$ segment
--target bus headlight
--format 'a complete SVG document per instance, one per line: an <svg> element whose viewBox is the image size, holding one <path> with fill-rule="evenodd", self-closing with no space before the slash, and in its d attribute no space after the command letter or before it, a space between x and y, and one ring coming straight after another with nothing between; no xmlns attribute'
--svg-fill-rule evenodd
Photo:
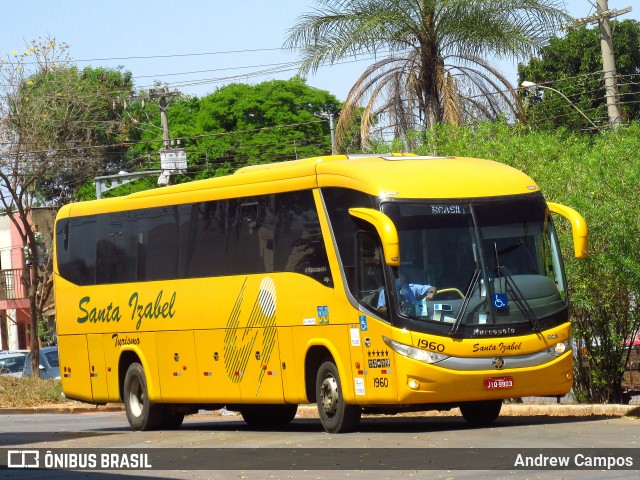
<svg viewBox="0 0 640 480"><path fill-rule="evenodd" d="M437 363L449 357L448 356L418 348L398 342L384 336L383 338L384 343L395 352L403 356L429 364Z"/></svg>
<svg viewBox="0 0 640 480"><path fill-rule="evenodd" d="M547 349L547 353L552 356L557 357L561 356L566 352L570 350L572 345L571 338L570 338L558 343L551 347Z"/></svg>

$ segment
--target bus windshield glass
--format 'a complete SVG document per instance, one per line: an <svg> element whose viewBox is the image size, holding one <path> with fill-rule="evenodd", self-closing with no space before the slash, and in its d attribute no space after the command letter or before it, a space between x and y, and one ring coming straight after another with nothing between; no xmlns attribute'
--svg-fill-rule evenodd
<svg viewBox="0 0 640 480"><path fill-rule="evenodd" d="M395 223L399 234L401 265L395 273L395 312L402 318L445 325L454 333L469 328L526 324L534 330L541 328L540 322L566 310L565 279L556 235L542 196L533 196L526 199L510 198L506 200L471 203L436 203L427 201L411 203L391 202L382 204L382 209Z"/></svg>

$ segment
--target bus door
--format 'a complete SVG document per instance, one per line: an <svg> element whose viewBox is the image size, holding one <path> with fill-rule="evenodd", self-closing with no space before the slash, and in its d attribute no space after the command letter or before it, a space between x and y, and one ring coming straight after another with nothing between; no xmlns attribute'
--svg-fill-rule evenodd
<svg viewBox="0 0 640 480"><path fill-rule="evenodd" d="M361 350L360 354L364 384L361 389L367 397L367 403L376 403L382 401L397 401L397 388L394 375L393 360L393 352L383 343L383 336L390 336L389 312L387 304L388 299L385 290L383 255L378 236L371 232L359 232L356 241L356 257L357 261L356 276L356 289L359 301L363 307L360 312L357 328ZM356 334L352 325L352 338ZM352 358L356 356L356 351L352 351Z"/></svg>

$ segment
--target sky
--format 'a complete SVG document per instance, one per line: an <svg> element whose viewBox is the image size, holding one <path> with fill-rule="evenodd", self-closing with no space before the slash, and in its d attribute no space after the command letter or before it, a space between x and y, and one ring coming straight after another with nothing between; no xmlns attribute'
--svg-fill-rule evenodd
<svg viewBox="0 0 640 480"><path fill-rule="evenodd" d="M136 89L150 88L157 80L185 94L203 96L226 84L234 82L255 83L275 79L287 79L296 74L297 53L281 50L288 32L299 16L311 10L315 4L314 0L182 0L178 3L144 0L31 0L24 2L5 0L0 30L0 58L25 50L25 45L38 38L52 37L69 45L69 54L80 67L121 67L133 73ZM369 57L323 68L306 78L309 85L329 91L341 101L345 99L350 87L371 62ZM596 11L589 0L566 0L569 14L577 18L586 16ZM639 0L609 0L609 8L619 10L630 5L634 11L617 18L640 20ZM515 84L517 78L515 62L495 62L496 66Z"/></svg>

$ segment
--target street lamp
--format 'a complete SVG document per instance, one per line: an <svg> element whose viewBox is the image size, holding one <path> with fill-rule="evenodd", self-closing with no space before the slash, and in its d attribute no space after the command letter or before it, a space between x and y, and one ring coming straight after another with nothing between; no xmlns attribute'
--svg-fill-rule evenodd
<svg viewBox="0 0 640 480"><path fill-rule="evenodd" d="M546 89L550 90L558 94L562 97L588 121L594 128L594 129L598 130L598 128L592 120L588 118L584 112L583 112L560 91L554 88L544 85L537 84L533 82L524 80L521 84L521 87L526 88L533 88L531 87Z"/></svg>

